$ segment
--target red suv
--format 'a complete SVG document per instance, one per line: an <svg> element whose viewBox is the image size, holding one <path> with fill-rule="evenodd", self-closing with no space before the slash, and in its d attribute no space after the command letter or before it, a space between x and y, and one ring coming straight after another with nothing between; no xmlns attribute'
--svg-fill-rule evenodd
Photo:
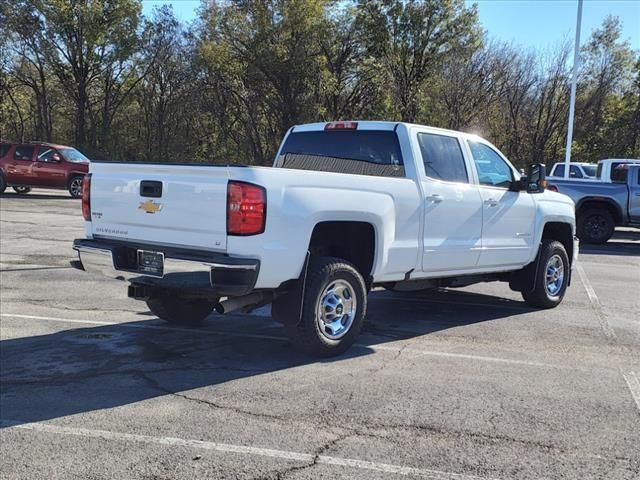
<svg viewBox="0 0 640 480"><path fill-rule="evenodd" d="M7 186L11 186L17 193L26 194L34 187L61 188L66 188L74 199L82 196L82 179L89 169L89 160L79 151L71 147L60 145L38 142L32 142L24 144L0 143L0 193L4 192Z"/></svg>

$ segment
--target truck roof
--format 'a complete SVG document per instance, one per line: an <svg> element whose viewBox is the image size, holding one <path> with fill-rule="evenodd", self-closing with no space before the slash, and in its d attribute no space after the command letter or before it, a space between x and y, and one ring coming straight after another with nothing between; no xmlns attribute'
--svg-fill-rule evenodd
<svg viewBox="0 0 640 480"><path fill-rule="evenodd" d="M430 126L405 122L379 121L355 120L340 120L342 121L320 122L296 125L289 132L320 131L324 130L328 124L357 124L357 130L374 130L391 131L395 129L400 125L404 125L410 128L415 127L428 128L440 132L455 135L463 135L470 138L481 138L475 134Z"/></svg>

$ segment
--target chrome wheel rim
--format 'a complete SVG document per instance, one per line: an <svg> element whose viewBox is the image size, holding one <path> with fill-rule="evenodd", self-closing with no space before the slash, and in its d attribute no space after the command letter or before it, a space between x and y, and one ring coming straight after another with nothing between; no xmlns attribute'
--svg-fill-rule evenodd
<svg viewBox="0 0 640 480"><path fill-rule="evenodd" d="M357 309L357 301L355 296L354 289L348 281L342 279L330 282L319 297L316 310L316 319L318 328L325 337L331 340L337 340L343 337L350 329L353 323Z"/></svg>
<svg viewBox="0 0 640 480"><path fill-rule="evenodd" d="M561 257L558 254L551 256L546 265L546 290L549 296L556 297L562 289L564 282L564 263Z"/></svg>
<svg viewBox="0 0 640 480"><path fill-rule="evenodd" d="M71 183L70 188L71 194L76 197L81 195L82 193L82 180L78 179L74 179Z"/></svg>

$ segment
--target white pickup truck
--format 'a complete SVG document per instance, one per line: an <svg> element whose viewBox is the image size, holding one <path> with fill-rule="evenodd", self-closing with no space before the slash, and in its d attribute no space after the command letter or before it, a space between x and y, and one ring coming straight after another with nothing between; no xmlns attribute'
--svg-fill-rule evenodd
<svg viewBox="0 0 640 480"><path fill-rule="evenodd" d="M83 188L83 209L87 238L74 241L79 257L75 267L130 282L128 296L145 301L153 314L174 324L200 324L214 309L221 313L272 303L272 316L283 323L294 346L315 356L332 356L344 351L354 342L366 315L368 291L374 287L405 291L444 287L459 287L485 281L505 281L531 305L544 308L556 307L563 299L578 252L575 236L574 202L567 196L545 190L544 165L532 165L525 179L494 146L477 136L413 124L363 121L307 124L290 128L283 141L272 168L260 167L93 162Z"/></svg>

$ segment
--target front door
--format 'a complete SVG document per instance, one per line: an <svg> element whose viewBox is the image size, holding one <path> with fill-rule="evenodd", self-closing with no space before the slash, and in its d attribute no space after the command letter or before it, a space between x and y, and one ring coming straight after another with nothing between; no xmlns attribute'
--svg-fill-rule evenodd
<svg viewBox="0 0 640 480"><path fill-rule="evenodd" d="M529 262L533 249L535 221L535 205L532 195L522 191L510 191L515 178L512 167L490 146L480 142L468 141L469 146L478 176L483 205L482 248L478 265L484 267L522 266Z"/></svg>
<svg viewBox="0 0 640 480"><path fill-rule="evenodd" d="M34 181L36 185L55 187L66 187L66 172L63 158L55 148L47 146L41 146L34 166L36 177Z"/></svg>
<svg viewBox="0 0 640 480"><path fill-rule="evenodd" d="M470 183L468 169L461 148L460 140L456 137L426 132L418 132L418 142L425 169L422 185L425 197L424 202L423 258L422 263L423 271L431 273L471 269L475 267L480 255L482 223L482 201L478 186Z"/></svg>

